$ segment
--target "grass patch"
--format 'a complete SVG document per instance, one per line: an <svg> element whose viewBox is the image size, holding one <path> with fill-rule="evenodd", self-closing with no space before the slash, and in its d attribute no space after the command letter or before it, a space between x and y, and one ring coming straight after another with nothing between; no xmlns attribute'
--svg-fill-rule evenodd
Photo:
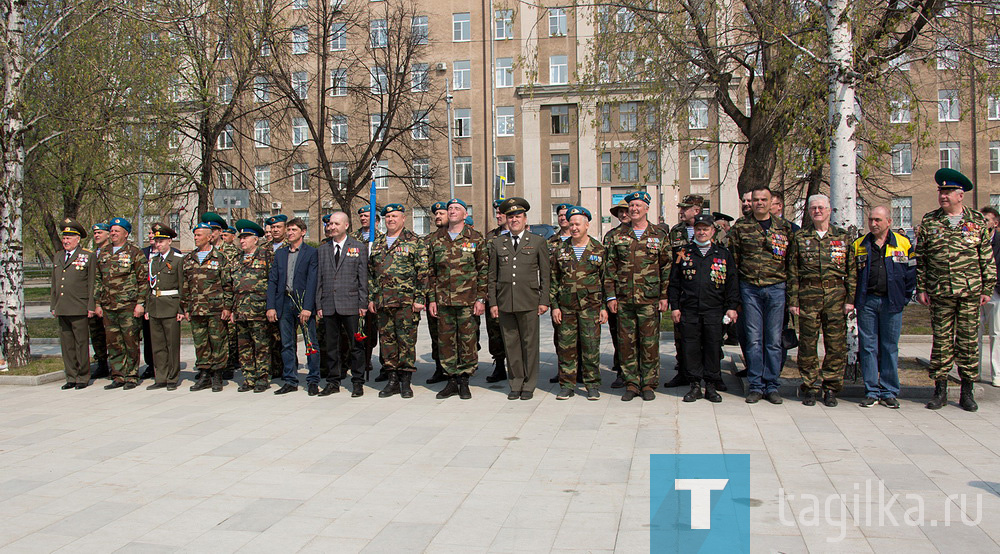
<svg viewBox="0 0 1000 554"><path fill-rule="evenodd" d="M31 360L28 365L18 368L10 368L8 372L1 373L2 375L17 376L35 376L42 375L58 371L64 371L64 365L61 356L49 356L45 357L37 358Z"/></svg>
<svg viewBox="0 0 1000 554"><path fill-rule="evenodd" d="M32 287L24 289L25 301L46 301L50 300L51 288L49 287Z"/></svg>
<svg viewBox="0 0 1000 554"><path fill-rule="evenodd" d="M36 338L59 338L59 326L57 318L33 318L27 320L27 326L29 337ZM181 321L181 338L191 338L191 331L190 322Z"/></svg>

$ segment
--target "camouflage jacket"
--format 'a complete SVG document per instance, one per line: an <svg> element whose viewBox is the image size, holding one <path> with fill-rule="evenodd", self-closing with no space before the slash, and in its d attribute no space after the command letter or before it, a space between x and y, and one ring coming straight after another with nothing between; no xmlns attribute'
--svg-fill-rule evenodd
<svg viewBox="0 0 1000 554"><path fill-rule="evenodd" d="M427 301L447 306L471 306L478 300L486 301L488 292L487 284L488 270L488 249L487 242L481 233L467 226L455 240L451 239L447 227L439 229L432 235L428 243L429 284Z"/></svg>
<svg viewBox="0 0 1000 554"><path fill-rule="evenodd" d="M740 281L759 287L784 283L787 278L787 255L792 232L789 223L782 218L770 217L770 227L766 232L754 217L740 219L733 225L729 236L731 251L737 265Z"/></svg>
<svg viewBox="0 0 1000 554"><path fill-rule="evenodd" d="M603 276L605 298L616 298L619 303L646 304L654 304L661 300L667 299L671 264L671 250L667 231L657 226L649 224L639 240L630 225L622 225L611 232L607 238L605 271Z"/></svg>
<svg viewBox="0 0 1000 554"><path fill-rule="evenodd" d="M550 308L574 312L584 309L603 308L603 274L606 257L605 247L595 239L589 236L589 242L578 261L570 240L565 241L556 248L551 257Z"/></svg>
<svg viewBox="0 0 1000 554"><path fill-rule="evenodd" d="M424 303L427 290L427 249L423 240L410 230L404 228L390 248L387 238L377 241L371 252L368 263L369 279L369 301L374 302L376 308L409 306L413 303Z"/></svg>
<svg viewBox="0 0 1000 554"><path fill-rule="evenodd" d="M148 264L146 257L140 249L131 242L127 242L115 253L110 243L102 249L97 259L97 269L95 276L94 292L96 299L96 305L105 310L116 310L131 309L136 305L145 301L149 287Z"/></svg>
<svg viewBox="0 0 1000 554"><path fill-rule="evenodd" d="M684 222L680 222L672 227L669 231L669 239L672 252L675 256L680 249L682 247L692 241L688 236L687 231L687 227Z"/></svg>
<svg viewBox="0 0 1000 554"><path fill-rule="evenodd" d="M843 281L847 302L852 303L855 295L856 281L853 242L844 229L831 225L824 237L820 238L815 229L803 229L793 234L789 245L788 258L786 299L788 308L801 306L799 295L801 290L811 286L809 281L833 279Z"/></svg>
<svg viewBox="0 0 1000 554"><path fill-rule="evenodd" d="M252 256L248 257L242 252L231 264L233 298L233 310L236 321L266 321L266 301L269 272L274 256L273 251L269 248L258 247Z"/></svg>
<svg viewBox="0 0 1000 554"><path fill-rule="evenodd" d="M570 240L570 237L563 238L557 233L546 240L549 251L550 256L554 254L564 244Z"/></svg>
<svg viewBox="0 0 1000 554"><path fill-rule="evenodd" d="M366 226L366 228L360 228L356 230L352 233L352 236L359 241L367 244L369 241L369 230ZM380 231L376 228L375 235L375 243L378 243L380 239L384 239L385 235Z"/></svg>
<svg viewBox="0 0 1000 554"><path fill-rule="evenodd" d="M258 248L264 248L270 250L273 254L276 250L280 248L288 245L287 240L283 240L278 244L276 249L273 239L269 238L262 243L259 243Z"/></svg>
<svg viewBox="0 0 1000 554"><path fill-rule="evenodd" d="M942 208L925 214L921 222L915 250L917 265L917 292L923 292L932 296L959 297L990 295L997 281L997 268L994 261L988 225L985 218L981 212L965 207L958 227L952 227Z"/></svg>
<svg viewBox="0 0 1000 554"><path fill-rule="evenodd" d="M191 252L183 260L183 282L181 292L181 310L192 316L201 316L214 315L231 308L233 301L233 288L230 261L217 249L213 247L206 256L203 262L199 263L196 250Z"/></svg>
<svg viewBox="0 0 1000 554"><path fill-rule="evenodd" d="M226 243L225 241L221 240L216 248L232 262L241 257L244 254L238 245Z"/></svg>
<svg viewBox="0 0 1000 554"><path fill-rule="evenodd" d="M507 232L506 229L502 229L499 227L495 227L487 232L484 237L489 241L505 232Z"/></svg>

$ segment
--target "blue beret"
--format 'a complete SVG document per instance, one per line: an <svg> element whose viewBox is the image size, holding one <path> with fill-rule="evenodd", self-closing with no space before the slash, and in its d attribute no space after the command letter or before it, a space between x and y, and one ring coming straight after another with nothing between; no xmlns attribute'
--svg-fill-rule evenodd
<svg viewBox="0 0 1000 554"><path fill-rule="evenodd" d="M107 223L101 222L93 225L92 230L97 231L97 230L108 231L110 230L110 225Z"/></svg>
<svg viewBox="0 0 1000 554"><path fill-rule="evenodd" d="M192 228L192 230L205 229L212 230L213 228L212 224L211 224L207 222L200 222Z"/></svg>
<svg viewBox="0 0 1000 554"><path fill-rule="evenodd" d="M474 225L474 221L472 216L467 216L465 219L465 224L470 226Z"/></svg>
<svg viewBox="0 0 1000 554"><path fill-rule="evenodd" d="M440 202L435 202L431 207L431 213L436 212L440 210L447 210L447 204L444 202L438 201Z"/></svg>
<svg viewBox="0 0 1000 554"><path fill-rule="evenodd" d="M493 201L492 205L494 210L499 209L499 208L502 203L504 199L500 198L498 198Z"/></svg>
<svg viewBox="0 0 1000 554"><path fill-rule="evenodd" d="M270 217L265 220L265 224L270 225L277 223L283 223L287 222L287 216L283 214L278 214Z"/></svg>
<svg viewBox="0 0 1000 554"><path fill-rule="evenodd" d="M570 206L566 214L567 219L574 215L582 215L586 217L588 221L592 220L592 216L590 211L585 208L581 206Z"/></svg>
<svg viewBox="0 0 1000 554"><path fill-rule="evenodd" d="M397 203L391 203L382 208L381 213L383 217L390 213L396 212L400 212L405 213L406 211L405 207L401 204Z"/></svg>
<svg viewBox="0 0 1000 554"><path fill-rule="evenodd" d="M634 200L640 200L646 203L647 205L651 203L651 198L648 192L642 191L635 191L623 197L626 202L630 202Z"/></svg>
<svg viewBox="0 0 1000 554"><path fill-rule="evenodd" d="M109 228L112 226L118 226L127 231L125 232L131 233L132 227L130 223L124 218L117 217L109 220Z"/></svg>
<svg viewBox="0 0 1000 554"><path fill-rule="evenodd" d="M458 198L452 198L447 202L447 206L450 207L450 205L455 204L461 205L463 208L467 209L468 207L466 203L462 200Z"/></svg>
<svg viewBox="0 0 1000 554"><path fill-rule="evenodd" d="M364 204L366 205L363 205L357 210L357 214L360 215L364 213L369 213L371 210L371 206L368 204Z"/></svg>
<svg viewBox="0 0 1000 554"><path fill-rule="evenodd" d="M322 221L324 224L328 224L330 220L332 214L327 214L321 217Z"/></svg>
<svg viewBox="0 0 1000 554"><path fill-rule="evenodd" d="M233 235L237 234L237 229L233 227L227 227L222 230L223 233L235 234Z"/></svg>
<svg viewBox="0 0 1000 554"><path fill-rule="evenodd" d="M571 204L565 203L561 203L556 206L556 210L557 214L560 210L572 208L574 206ZM567 216L568 218L568 213Z"/></svg>

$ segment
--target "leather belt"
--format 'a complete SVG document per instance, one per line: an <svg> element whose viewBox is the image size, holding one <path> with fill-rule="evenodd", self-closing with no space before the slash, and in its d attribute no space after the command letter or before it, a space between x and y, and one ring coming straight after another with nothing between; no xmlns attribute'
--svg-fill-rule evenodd
<svg viewBox="0 0 1000 554"><path fill-rule="evenodd" d="M175 290L157 290L153 291L155 296L158 297L170 296L174 296L179 294L179 290L173 289Z"/></svg>

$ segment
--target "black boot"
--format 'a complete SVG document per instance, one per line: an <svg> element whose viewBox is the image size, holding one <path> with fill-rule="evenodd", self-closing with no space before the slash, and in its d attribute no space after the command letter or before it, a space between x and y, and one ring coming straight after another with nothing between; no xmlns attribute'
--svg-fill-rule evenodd
<svg viewBox="0 0 1000 554"><path fill-rule="evenodd" d="M700 383L696 382L690 385L690 389L688 393L686 393L682 400L685 402L694 402L699 399L703 398L703 393L701 388Z"/></svg>
<svg viewBox="0 0 1000 554"><path fill-rule="evenodd" d="M195 383L190 387L189 391L197 391L205 389L211 387L211 381L207 371L203 370L199 370Z"/></svg>
<svg viewBox="0 0 1000 554"><path fill-rule="evenodd" d="M400 383L397 371L387 371L387 383L383 390L379 392L378 396L381 398L387 398L400 393Z"/></svg>
<svg viewBox="0 0 1000 554"><path fill-rule="evenodd" d="M413 392L411 386L411 380L413 372L408 371L396 372L399 373L399 384L400 396L403 398L413 398Z"/></svg>
<svg viewBox="0 0 1000 554"><path fill-rule="evenodd" d="M382 370L381 368L378 374L374 380L376 382L384 382L388 380L389 378L389 372L388 372L383 368Z"/></svg>
<svg viewBox="0 0 1000 554"><path fill-rule="evenodd" d="M462 374L459 378L459 393L460 399L465 400L471 399L472 395L469 386L469 382L470 374Z"/></svg>
<svg viewBox="0 0 1000 554"><path fill-rule="evenodd" d="M211 372L211 387L213 392L221 392L223 389L223 381L222 376L223 370L215 370Z"/></svg>
<svg viewBox="0 0 1000 554"><path fill-rule="evenodd" d="M489 383L494 383L506 380L507 378L507 374L505 368L505 362L504 358L498 358L495 362L495 368L492 374L487 377L486 380Z"/></svg>
<svg viewBox="0 0 1000 554"><path fill-rule="evenodd" d="M663 388L671 388L685 386L689 384L688 380L684 374L679 371L676 376L669 381L663 384Z"/></svg>
<svg viewBox="0 0 1000 554"><path fill-rule="evenodd" d="M456 376L448 376L448 382L444 389L438 393L437 392L436 399L444 399L453 396L459 392L458 377Z"/></svg>
<svg viewBox="0 0 1000 554"><path fill-rule="evenodd" d="M974 383L975 382L963 379L961 385L960 399L959 404L962 409L971 412L975 412L978 410L978 406L974 398Z"/></svg>
<svg viewBox="0 0 1000 554"><path fill-rule="evenodd" d="M926 408L934 410L940 409L947 404L947 390L948 386L947 377L936 381L935 386L934 394L931 400L926 404Z"/></svg>
<svg viewBox="0 0 1000 554"><path fill-rule="evenodd" d="M447 376L444 371L442 366L441 366L440 362L437 362L435 371L431 378L428 378L426 382L428 384L435 384L447 380Z"/></svg>
<svg viewBox="0 0 1000 554"><path fill-rule="evenodd" d="M103 360L97 360L97 369L93 372L92 377L94 380L107 377L110 375L110 370L107 359Z"/></svg>
<svg viewBox="0 0 1000 554"><path fill-rule="evenodd" d="M621 371L617 371L616 380L611 384L611 388L615 389L616 388L623 388L626 386L626 382L624 379L623 373Z"/></svg>

